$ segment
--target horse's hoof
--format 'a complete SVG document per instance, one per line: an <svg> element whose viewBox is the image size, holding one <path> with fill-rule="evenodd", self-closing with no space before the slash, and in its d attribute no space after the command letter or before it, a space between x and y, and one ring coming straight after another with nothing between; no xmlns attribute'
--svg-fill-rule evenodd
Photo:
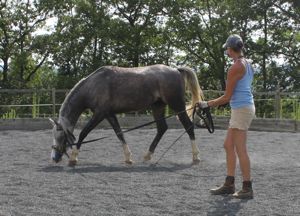
<svg viewBox="0 0 300 216"><path fill-rule="evenodd" d="M151 158L152 153L151 152L147 152L144 156L144 162L151 160L152 156Z"/></svg>
<svg viewBox="0 0 300 216"><path fill-rule="evenodd" d="M200 159L198 158L194 158L192 164L195 165L199 164L200 163Z"/></svg>
<svg viewBox="0 0 300 216"><path fill-rule="evenodd" d="M149 155L145 155L144 158L144 162L151 160L151 156Z"/></svg>
<svg viewBox="0 0 300 216"><path fill-rule="evenodd" d="M124 162L128 165L132 165L134 162L131 160L127 160Z"/></svg>
<svg viewBox="0 0 300 216"><path fill-rule="evenodd" d="M77 160L71 160L68 162L68 166L73 167L75 167L77 164Z"/></svg>

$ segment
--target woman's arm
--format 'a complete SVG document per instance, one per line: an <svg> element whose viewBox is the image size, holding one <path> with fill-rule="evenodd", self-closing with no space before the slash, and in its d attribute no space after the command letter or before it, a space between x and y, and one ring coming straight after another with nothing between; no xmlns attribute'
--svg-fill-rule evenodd
<svg viewBox="0 0 300 216"><path fill-rule="evenodd" d="M229 102L233 94L234 89L238 80L239 80L244 76L245 72L245 65L239 60L235 62L230 68L227 75L227 80L225 92L221 97L211 100L207 102L208 106L213 107L225 104Z"/></svg>

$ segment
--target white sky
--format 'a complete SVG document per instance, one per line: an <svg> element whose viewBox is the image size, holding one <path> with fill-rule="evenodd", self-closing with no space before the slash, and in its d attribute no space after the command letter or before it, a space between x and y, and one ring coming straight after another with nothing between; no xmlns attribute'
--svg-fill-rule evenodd
<svg viewBox="0 0 300 216"><path fill-rule="evenodd" d="M55 25L56 25L58 20L57 17L51 17L53 18L48 18L46 21L46 23L44 27L37 30L33 35L40 35L51 34L55 29Z"/></svg>

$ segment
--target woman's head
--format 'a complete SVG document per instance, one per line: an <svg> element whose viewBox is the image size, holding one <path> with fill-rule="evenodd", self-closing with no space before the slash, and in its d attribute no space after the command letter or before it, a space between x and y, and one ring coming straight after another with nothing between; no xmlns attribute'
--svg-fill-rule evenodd
<svg viewBox="0 0 300 216"><path fill-rule="evenodd" d="M227 53L230 57L233 57L237 55L239 56L242 55L244 44L242 39L239 35L233 34L235 35L231 35L227 38L226 42L223 46L224 50L225 48Z"/></svg>

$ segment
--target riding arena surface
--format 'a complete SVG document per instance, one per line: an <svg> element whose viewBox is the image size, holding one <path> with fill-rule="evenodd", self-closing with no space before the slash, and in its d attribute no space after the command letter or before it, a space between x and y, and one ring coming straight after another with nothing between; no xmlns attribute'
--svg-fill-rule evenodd
<svg viewBox="0 0 300 216"><path fill-rule="evenodd" d="M248 146L249 154L251 159L254 194L254 200L241 200L235 199L230 196L214 196L209 193L209 189L224 182L226 166L223 142L226 134L226 130L218 130L213 134L209 134L204 128L195 130L196 140L200 150L200 163L196 165L191 164L192 157L190 141L186 134L166 153L156 166L154 164L184 129L169 129L157 147L151 162L144 163L142 159L156 133L156 129L142 129L127 133L125 137L133 154L134 164L130 166L123 163L123 151L119 141L112 130L97 129L91 132L86 139L91 139L109 135L110 138L96 142L82 145L78 165L74 168L67 166L67 156L58 165L50 161L50 156L52 141L52 130L36 131L0 131L1 165L0 190L0 216L41 215L105 215L118 216L128 215L132 216L165 215L187 216L196 215L300 215L300 135L296 133L261 132L249 131ZM237 166L236 188L241 189L241 174ZM76 138L80 131L75 129Z"/></svg>

